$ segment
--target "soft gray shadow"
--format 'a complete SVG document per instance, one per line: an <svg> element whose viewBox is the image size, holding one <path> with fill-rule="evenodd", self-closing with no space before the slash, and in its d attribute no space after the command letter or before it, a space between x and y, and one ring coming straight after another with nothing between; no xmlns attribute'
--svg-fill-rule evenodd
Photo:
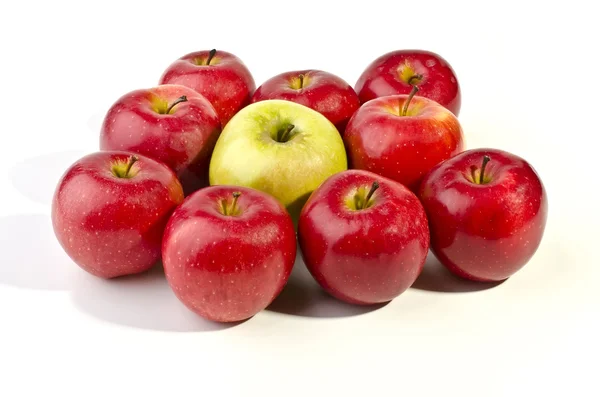
<svg viewBox="0 0 600 397"><path fill-rule="evenodd" d="M458 293L473 292L480 291L496 287L505 281L493 282L479 282L467 280L456 276L444 267L430 251L429 253L424 268L422 272L411 288L429 291Z"/></svg>
<svg viewBox="0 0 600 397"><path fill-rule="evenodd" d="M107 280L101 279L81 271L76 278L73 286L72 299L78 309L94 317L111 323L138 328L163 331L180 332L215 331L229 328L240 323L231 323L223 324L205 320L189 310L179 301L170 288L163 273L162 265L159 263L149 271L145 273Z"/></svg>
<svg viewBox="0 0 600 397"><path fill-rule="evenodd" d="M0 217L0 251L4 255L0 264L0 283L22 288L53 290L68 290L72 276L77 271L76 266L64 252L55 238L49 215L33 214L26 215L19 215Z"/></svg>
<svg viewBox="0 0 600 397"><path fill-rule="evenodd" d="M339 300L326 293L313 278L301 257L300 251L298 247L298 252L293 270L286 286L279 296L276 298L266 310L292 315L307 317L330 318L355 316L368 313L383 307L388 303L366 306L349 304Z"/></svg>
<svg viewBox="0 0 600 397"><path fill-rule="evenodd" d="M50 153L26 159L12 167L9 172L12 183L18 192L35 202L47 205L51 205L53 194L59 180L68 167L77 160L87 153L80 151L65 151L63 152Z"/></svg>

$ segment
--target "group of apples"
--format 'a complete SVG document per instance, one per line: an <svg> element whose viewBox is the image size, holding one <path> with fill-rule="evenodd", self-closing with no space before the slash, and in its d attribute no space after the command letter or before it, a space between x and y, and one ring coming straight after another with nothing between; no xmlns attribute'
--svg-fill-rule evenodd
<svg viewBox="0 0 600 397"><path fill-rule="evenodd" d="M52 222L58 241L75 263L97 277L110 278L144 272L162 259L167 280L177 297L193 311L210 320L226 322L247 319L267 307L283 289L294 265L298 240L304 262L316 281L331 295L353 304L372 304L392 300L411 286L421 272L429 249L453 274L480 282L505 280L524 266L534 254L541 241L547 217L547 198L542 181L529 163L517 156L497 149L464 149L463 131L457 118L461 102L459 83L451 66L440 56L429 51L405 50L390 52L371 62L353 88L341 78L320 70L293 71L274 76L257 89L250 71L239 58L229 52L212 50L187 54L168 67L156 87L129 92L109 108L100 131L100 151L77 160L60 178L52 203Z"/></svg>

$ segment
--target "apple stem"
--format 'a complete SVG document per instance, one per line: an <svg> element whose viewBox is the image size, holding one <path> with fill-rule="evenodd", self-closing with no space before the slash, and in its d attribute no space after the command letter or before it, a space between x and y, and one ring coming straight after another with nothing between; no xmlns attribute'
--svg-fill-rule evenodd
<svg viewBox="0 0 600 397"><path fill-rule="evenodd" d="M124 173L124 177L127 178L128 178L132 167L139 159L137 156L133 155L134 156L130 156L127 166Z"/></svg>
<svg viewBox="0 0 600 397"><path fill-rule="evenodd" d="M363 204L367 205L367 204L376 190L379 188L379 183L376 181L374 181L369 191L366 196L365 203Z"/></svg>
<svg viewBox="0 0 600 397"><path fill-rule="evenodd" d="M479 184L483 184L484 182L484 173L486 166L491 159L490 158L488 155L484 155L483 157L482 164L479 177Z"/></svg>
<svg viewBox="0 0 600 397"><path fill-rule="evenodd" d="M299 76L299 89L302 89L303 87L304 80L304 76L305 75L301 74Z"/></svg>
<svg viewBox="0 0 600 397"><path fill-rule="evenodd" d="M174 106L175 106L180 103L185 102L187 101L187 97L184 95L175 100L168 108L167 107L166 114L170 114L170 113Z"/></svg>
<svg viewBox="0 0 600 397"><path fill-rule="evenodd" d="M289 124L286 128L285 130L281 131L278 137L278 142L286 142L291 132L295 127L293 124Z"/></svg>
<svg viewBox="0 0 600 397"><path fill-rule="evenodd" d="M412 89L408 97L405 101L402 111L401 115L405 117L408 110L409 105L412 99L419 89L416 85L412 85ZM412 76L409 82L416 77L417 76Z"/></svg>
<svg viewBox="0 0 600 397"><path fill-rule="evenodd" d="M210 63L215 55L216 55L216 49L212 49L209 51L209 55L206 62L206 65L210 65Z"/></svg>
<svg viewBox="0 0 600 397"><path fill-rule="evenodd" d="M236 207L239 196L240 198L241 192L237 191L236 191L232 193L233 199L230 211L229 210L229 214L235 214L235 213L237 209Z"/></svg>

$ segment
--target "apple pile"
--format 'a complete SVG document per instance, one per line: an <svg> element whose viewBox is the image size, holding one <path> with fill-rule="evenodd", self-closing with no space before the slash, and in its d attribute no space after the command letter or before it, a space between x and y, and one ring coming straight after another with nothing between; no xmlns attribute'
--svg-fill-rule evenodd
<svg viewBox="0 0 600 397"><path fill-rule="evenodd" d="M526 160L505 151L485 148L465 150L463 131L458 118L462 98L457 77L448 62L435 53L415 50L394 51L373 60L353 88L337 75L318 70L293 71L276 75L257 88L249 70L235 54L214 50L189 53L168 66L157 86L126 93L109 108L101 128L99 150L78 160L67 169L58 183L52 203L52 224L59 243L77 265L97 277L111 278L145 272L161 260L168 283L179 300L198 315L214 321L227 322L245 320L267 307L282 292L294 265L298 245L311 276L332 296L355 305L391 301L409 288L421 274L429 250L455 275L478 282L501 281L513 275L531 259L541 242L547 218L547 195L538 174Z"/></svg>

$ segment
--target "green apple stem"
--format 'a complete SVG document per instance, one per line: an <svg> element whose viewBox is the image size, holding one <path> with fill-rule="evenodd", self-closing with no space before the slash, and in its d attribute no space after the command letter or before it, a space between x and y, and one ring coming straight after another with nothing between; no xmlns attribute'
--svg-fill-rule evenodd
<svg viewBox="0 0 600 397"><path fill-rule="evenodd" d="M210 63L215 55L216 55L216 49L212 49L209 51L209 55L206 62L206 65L210 65Z"/></svg>
<svg viewBox="0 0 600 397"><path fill-rule="evenodd" d="M404 104L401 115L405 117L408 110L408 108L410 103L415 94L417 93L419 89L416 85L412 85L412 89ZM416 76L412 76L409 82L413 80Z"/></svg>
<svg viewBox="0 0 600 397"><path fill-rule="evenodd" d="M488 155L484 155L483 157L482 164L480 172L478 184L483 184L484 182L484 173L486 166L491 159L490 158Z"/></svg>
<svg viewBox="0 0 600 397"><path fill-rule="evenodd" d="M293 124L289 124L286 128L285 130L279 132L281 133L278 136L278 142L287 142L289 135L291 132L295 127Z"/></svg>
<svg viewBox="0 0 600 397"><path fill-rule="evenodd" d="M180 103L185 102L187 101L187 97L184 95L175 100L168 108L167 107L166 114L170 114L173 107Z"/></svg>

